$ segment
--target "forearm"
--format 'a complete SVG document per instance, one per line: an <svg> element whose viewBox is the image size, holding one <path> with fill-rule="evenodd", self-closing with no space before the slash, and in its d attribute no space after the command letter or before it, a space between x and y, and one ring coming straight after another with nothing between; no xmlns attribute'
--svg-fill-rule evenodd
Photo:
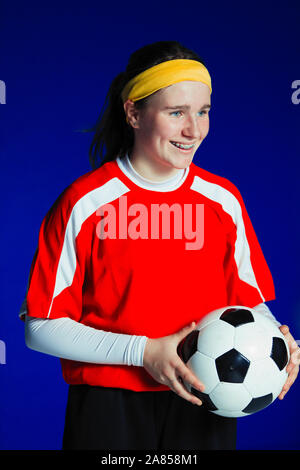
<svg viewBox="0 0 300 470"><path fill-rule="evenodd" d="M67 317L56 319L43 319L30 317L25 315L25 341L28 348L50 355L81 362L85 362L99 364L119 364L139 366L143 366L143 356L147 337L115 333L96 329L77 322ZM270 318L277 326L281 325L272 314L267 305L262 303L253 308L254 310Z"/></svg>
<svg viewBox="0 0 300 470"><path fill-rule="evenodd" d="M85 325L66 317L57 319L42 319L25 316L25 341L28 348L47 354L70 360L99 364L119 364L139 366L143 366L143 355L147 337L124 334L120 334L96 329Z"/></svg>

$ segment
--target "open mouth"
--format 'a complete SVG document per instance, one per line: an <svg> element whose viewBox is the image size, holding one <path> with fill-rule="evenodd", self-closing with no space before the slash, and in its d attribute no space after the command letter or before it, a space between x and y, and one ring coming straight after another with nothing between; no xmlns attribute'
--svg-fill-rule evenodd
<svg viewBox="0 0 300 470"><path fill-rule="evenodd" d="M185 144L181 144L177 142L171 141L171 144L175 147L181 151L185 153L188 153L192 151L194 147L195 144L189 144L191 145Z"/></svg>

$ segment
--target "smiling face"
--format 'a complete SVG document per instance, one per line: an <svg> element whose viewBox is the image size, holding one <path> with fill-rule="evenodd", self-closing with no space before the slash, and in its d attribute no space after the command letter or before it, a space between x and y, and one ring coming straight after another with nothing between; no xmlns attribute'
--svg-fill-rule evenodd
<svg viewBox="0 0 300 470"><path fill-rule="evenodd" d="M124 105L125 113L134 130L134 146L130 158L131 162L137 171L146 178L159 180L165 179L175 174L178 170L189 166L196 151L208 133L209 127L210 90L208 86L201 82L193 81L183 81L162 89L150 96L145 107L138 111L129 99ZM178 148L184 146L186 148Z"/></svg>

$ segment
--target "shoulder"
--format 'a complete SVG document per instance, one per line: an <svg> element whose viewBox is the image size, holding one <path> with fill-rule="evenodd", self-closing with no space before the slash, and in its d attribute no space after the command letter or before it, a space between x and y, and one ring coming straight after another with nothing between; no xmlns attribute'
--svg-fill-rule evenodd
<svg viewBox="0 0 300 470"><path fill-rule="evenodd" d="M87 200L92 200L95 190L99 190L118 175L117 170L117 163L114 161L106 163L102 166L96 169L90 171L78 177L63 190L59 195L50 208L47 213L48 218L56 214L59 218L62 215L67 218L76 210L77 212L82 210L84 205L83 202Z"/></svg>
<svg viewBox="0 0 300 470"><path fill-rule="evenodd" d="M96 189L100 188L117 176L117 164L114 160L106 163L98 168L81 175L65 188L59 196L56 202L60 201L59 202L63 204L69 204L74 205L79 200L90 193L91 193Z"/></svg>
<svg viewBox="0 0 300 470"><path fill-rule="evenodd" d="M193 182L195 189L199 188L199 191L206 191L209 196L210 194L212 198L229 199L234 203L243 204L242 196L237 186L231 181L227 178L208 171L200 167L193 163L191 163L191 169L194 175Z"/></svg>
<svg viewBox="0 0 300 470"><path fill-rule="evenodd" d="M214 206L219 208L231 218L235 225L239 224L247 215L247 211L241 193L235 184L228 179L210 172L201 168L194 164L192 169L194 176L191 188L196 191L205 196Z"/></svg>
<svg viewBox="0 0 300 470"><path fill-rule="evenodd" d="M112 161L106 163L100 167L96 169L90 171L82 175L75 180L67 187L65 191L69 193L81 197L97 188L104 186L108 182L114 178L117 174L117 165L116 161Z"/></svg>
<svg viewBox="0 0 300 470"><path fill-rule="evenodd" d="M230 180L229 179L204 169L193 163L191 163L191 168L193 172L193 174L199 178L199 179L207 182L208 183L217 187L223 188L223 189L228 191L235 195L240 195L240 192L236 185Z"/></svg>

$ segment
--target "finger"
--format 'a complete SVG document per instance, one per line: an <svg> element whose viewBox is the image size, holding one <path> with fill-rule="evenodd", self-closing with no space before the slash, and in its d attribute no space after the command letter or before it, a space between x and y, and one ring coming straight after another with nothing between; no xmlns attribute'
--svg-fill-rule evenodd
<svg viewBox="0 0 300 470"><path fill-rule="evenodd" d="M203 392L205 388L205 386L187 366L181 361L182 362L179 362L176 368L176 374L182 378L185 382L189 384L198 391Z"/></svg>
<svg viewBox="0 0 300 470"><path fill-rule="evenodd" d="M289 345L290 355L289 363L287 367L287 372L289 372L296 364L296 366L300 364L300 348L299 348L297 343L291 335L289 335L290 337L288 340Z"/></svg>
<svg viewBox="0 0 300 470"><path fill-rule="evenodd" d="M292 336L291 334L292 341L291 342L291 347L294 351L295 350L299 349L299 347L296 341Z"/></svg>
<svg viewBox="0 0 300 470"><path fill-rule="evenodd" d="M291 373L289 375L287 381L285 385L289 388L291 387L291 386L295 381L298 375L299 371L299 366L295 366Z"/></svg>
<svg viewBox="0 0 300 470"><path fill-rule="evenodd" d="M281 325L279 328L281 332L285 335L289 332L289 327L286 325Z"/></svg>
<svg viewBox="0 0 300 470"><path fill-rule="evenodd" d="M297 350L294 350L292 353L291 351L290 360L286 368L286 372L289 374L294 368L300 365L300 348L297 348Z"/></svg>
<svg viewBox="0 0 300 470"><path fill-rule="evenodd" d="M295 381L298 375L299 371L299 367L300 366L296 367L288 377L287 381L286 381L278 398L281 399L285 396L288 391Z"/></svg>
<svg viewBox="0 0 300 470"><path fill-rule="evenodd" d="M170 387L177 395L193 404L200 406L202 405L202 401L194 395L189 392L188 391L180 381L176 379L172 379L170 382Z"/></svg>
<svg viewBox="0 0 300 470"><path fill-rule="evenodd" d="M298 346L297 343L293 337L290 333L287 333L285 336L289 344L290 348L290 349L294 350L297 349Z"/></svg>
<svg viewBox="0 0 300 470"><path fill-rule="evenodd" d="M290 354L290 356L289 361L286 367L286 371L288 374L292 371L294 367L299 365L300 361L298 349L293 351L291 349ZM300 349L299 350L300 352Z"/></svg>
<svg viewBox="0 0 300 470"><path fill-rule="evenodd" d="M296 364L294 364L290 359L290 361L286 368L286 371L289 375L294 368L295 366L296 368Z"/></svg>
<svg viewBox="0 0 300 470"><path fill-rule="evenodd" d="M289 348L291 348L291 344L294 343L295 340L294 339L289 331L288 326L287 328L286 326L287 330L282 329L281 331L284 336L286 341L288 342Z"/></svg>
<svg viewBox="0 0 300 470"><path fill-rule="evenodd" d="M300 349L297 344L295 341L296 347L293 347L291 354L290 360L293 364L298 365L299 365L300 361Z"/></svg>
<svg viewBox="0 0 300 470"><path fill-rule="evenodd" d="M290 351L290 354L299 349L300 352L300 349L297 343L289 331L289 327L287 325L283 325L278 329L284 334L285 338L288 343ZM299 359L300 362L300 357ZM300 356L300 354L298 355Z"/></svg>
<svg viewBox="0 0 300 470"><path fill-rule="evenodd" d="M296 365L300 365L300 348L298 347L296 351L293 354L293 360Z"/></svg>
<svg viewBox="0 0 300 470"><path fill-rule="evenodd" d="M174 334L177 336L178 342L179 342L183 339L192 331L193 331L196 325L197 324L193 321L188 325L183 328L177 333Z"/></svg>

